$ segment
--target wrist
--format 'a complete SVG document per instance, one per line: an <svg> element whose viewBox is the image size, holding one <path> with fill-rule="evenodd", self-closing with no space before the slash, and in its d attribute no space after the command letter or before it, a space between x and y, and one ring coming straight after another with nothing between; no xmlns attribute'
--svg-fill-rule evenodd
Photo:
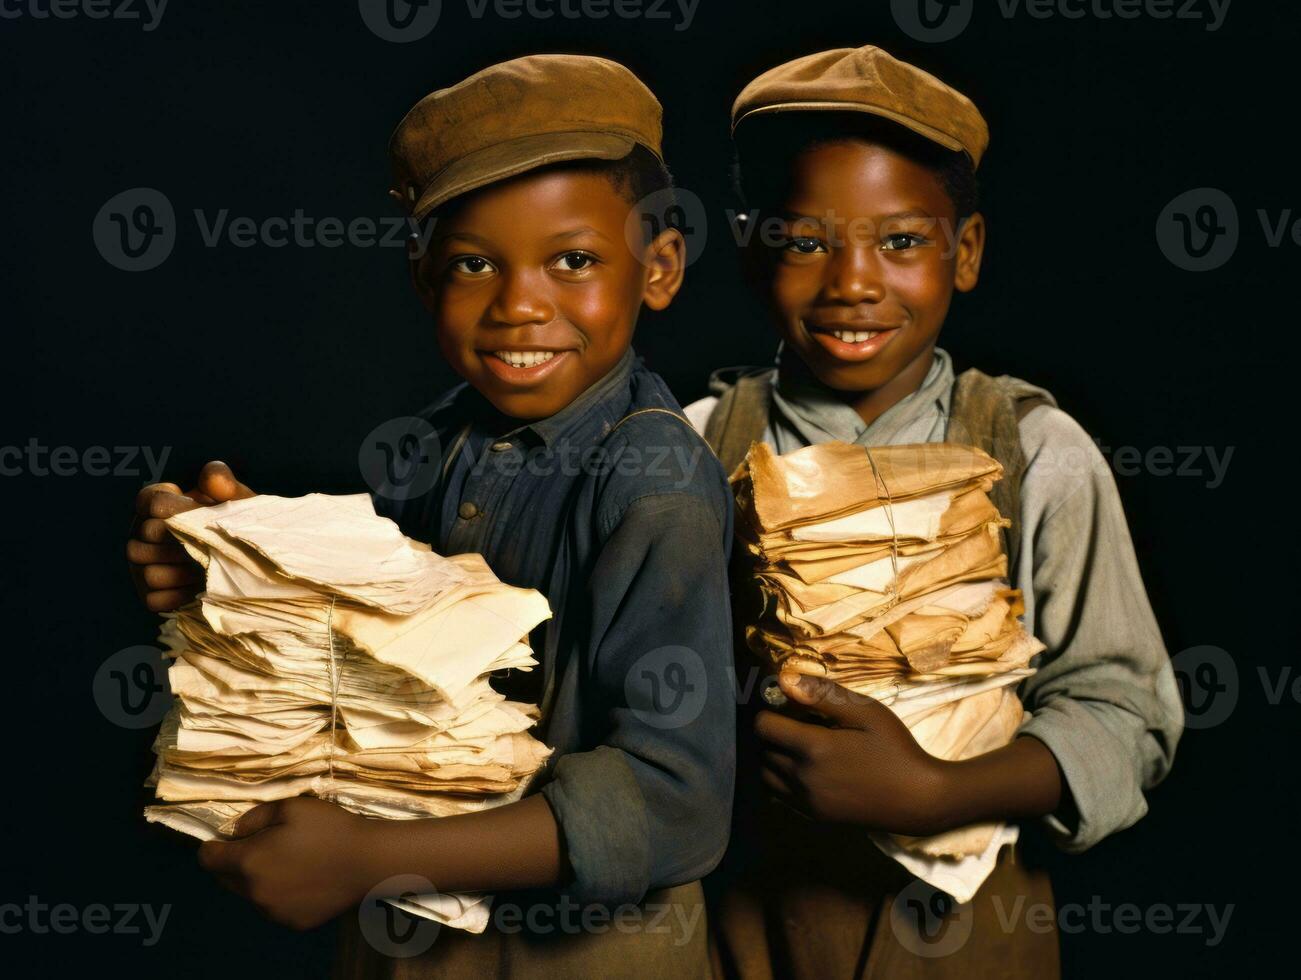
<svg viewBox="0 0 1301 980"><path fill-rule="evenodd" d="M403 849L399 839L402 821L374 819L358 816L356 823L341 845L344 851L342 858L349 871L345 876L358 903L383 881L396 875L412 873L412 868L399 866Z"/></svg>
<svg viewBox="0 0 1301 980"><path fill-rule="evenodd" d="M963 785L963 772L961 762L947 761L932 757L921 781L916 805L915 822L917 829L913 832L915 836L927 836L949 830L964 823L961 816Z"/></svg>

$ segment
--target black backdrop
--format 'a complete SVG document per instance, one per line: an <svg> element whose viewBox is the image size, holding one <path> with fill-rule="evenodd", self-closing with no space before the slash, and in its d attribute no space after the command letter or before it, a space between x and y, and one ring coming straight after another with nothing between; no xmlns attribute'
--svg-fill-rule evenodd
<svg viewBox="0 0 1301 980"><path fill-rule="evenodd" d="M160 942L147 948L138 934L0 932L0 956L30 976L134 968L142 975L322 975L330 962L330 929L299 936L269 925L196 868L192 845L139 819L151 734L114 725L91 698L94 671L114 651L153 640L154 619L136 605L121 556L132 496L148 475L137 457L127 475L94 475L89 447L171 447L166 474L185 481L206 458L227 458L258 489L284 493L361 490L357 446L374 424L425 405L449 380L396 248L205 245L195 215L387 218L385 141L401 114L422 94L498 60L539 51L591 52L622 60L650 85L666 106L666 154L681 185L700 195L709 217L707 246L671 311L642 320L636 346L685 401L702 393L709 368L766 359L774 341L740 286L726 221L727 110L740 85L766 66L822 48L875 42L940 74L984 108L994 136L982 183L992 236L981 288L956 303L943 341L959 361L1041 382L1108 448L1210 447L1230 464L1217 487L1203 452L1195 474L1121 466L1118 480L1150 592L1172 654L1183 652L1194 699L1220 698L1182 742L1173 775L1150 795L1150 816L1080 857L1050 856L1059 903L1234 907L1222 943L1192 932L1119 931L1111 920L1062 936L1068 976L1253 972L1289 946L1293 932L1282 898L1293 843L1290 746L1297 700L1271 692L1297 658L1286 620L1293 581L1269 563L1294 533L1262 500L1292 393L1295 318L1282 299L1298 266L1295 240L1270 245L1257 210L1273 223L1295 205L1295 80L1286 45L1297 37L1296 13L1283 5L1233 4L1217 31L1206 20L1100 17L1113 0L1074 4L1086 16L1041 18L985 0L957 39L926 44L899 29L889 3L700 2L689 25L671 4L668 19L515 19L445 0L437 27L421 41L389 44L366 27L355 2L172 3L152 31L138 20L34 17L47 3L9 0L0 27L3 134L4 446L72 447L80 460L63 476L8 454L0 590L6 641L3 902L172 904ZM174 206L179 230L171 257L150 272L121 272L97 251L91 224L110 197L139 186L159 189ZM1237 252L1210 272L1178 269L1157 242L1158 215L1181 193L1206 186L1225 191L1241 218ZM1192 670L1207 645L1218 676Z"/></svg>

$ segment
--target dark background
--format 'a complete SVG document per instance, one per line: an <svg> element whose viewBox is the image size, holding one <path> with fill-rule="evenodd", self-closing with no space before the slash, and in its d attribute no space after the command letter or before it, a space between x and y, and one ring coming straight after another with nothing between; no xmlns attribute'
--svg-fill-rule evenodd
<svg viewBox="0 0 1301 980"><path fill-rule="evenodd" d="M390 130L418 97L493 62L540 50L603 54L629 65L666 105L666 154L679 181L707 204L709 244L671 311L643 318L636 345L685 402L701 394L710 368L767 360L775 342L740 285L727 224L728 106L744 81L785 59L825 48L874 42L941 75L984 109L994 137L981 177L992 236L980 289L956 302L943 342L959 361L1043 383L1107 447L1209 446L1234 452L1222 486L1207 488L1208 477L1147 474L1117 477L1147 583L1171 653L1218 645L1238 663L1237 707L1222 724L1185 735L1172 776L1151 794L1148 817L1081 856L1050 855L1059 902L1235 906L1224 942L1208 948L1206 935L1083 931L1061 937L1067 975L1253 975L1294 942L1285 878L1294 872L1294 696L1271 705L1256 668L1274 680L1295 663L1293 580L1270 560L1294 541L1287 510L1267 503L1293 394L1295 242L1268 248L1256 211L1297 207L1293 51L1299 19L1289 5L1235 4L1216 33L1202 21L1006 18L984 0L961 38L928 46L900 32L886 3L701 2L687 31L663 20L471 19L463 2L446 0L437 29L416 44L388 44L365 28L355 2L172 2L155 31L121 20L0 19L0 88L3 92L3 445L171 447L167 478L188 481L205 459L223 457L255 488L280 493L364 490L356 459L361 438L377 423L425 406L449 380L396 248L204 247L192 210L252 216L390 217L385 149ZM90 680L110 653L153 640L155 620L137 606L122 556L136 476L5 476L0 590L8 663L2 902L172 904L161 942L148 949L133 935L0 935L0 957L25 976L133 969L141 976L322 976L330 960L330 929L299 936L269 925L197 869L191 843L140 819L152 732L119 728L95 707ZM110 196L137 186L159 188L175 206L180 230L174 253L158 269L132 274L110 267L92 243L91 222ZM1158 214L1178 194L1207 185L1228 192L1243 221L1235 256L1215 272L1186 273L1165 259L1154 234Z"/></svg>

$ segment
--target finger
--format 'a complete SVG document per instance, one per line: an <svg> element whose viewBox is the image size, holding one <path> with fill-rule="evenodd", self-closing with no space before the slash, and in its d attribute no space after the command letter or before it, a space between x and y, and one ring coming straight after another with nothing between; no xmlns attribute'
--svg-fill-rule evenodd
<svg viewBox="0 0 1301 980"><path fill-rule="evenodd" d="M241 845L235 842L209 840L200 844L197 854L199 864L203 869L216 875L239 879L243 877L239 862L242 851Z"/></svg>
<svg viewBox="0 0 1301 980"><path fill-rule="evenodd" d="M282 806L280 800L261 804L248 810L237 822L231 837L238 838L244 838L283 821Z"/></svg>
<svg viewBox="0 0 1301 980"><path fill-rule="evenodd" d="M889 713L889 709L872 698L858 694L824 678L784 671L779 678L782 691L791 699L821 715L840 727L855 728L868 728L879 711Z"/></svg>
<svg viewBox="0 0 1301 980"><path fill-rule="evenodd" d="M767 751L762 753L761 764L764 769L770 770L780 776L792 786L799 783L799 769L800 763L789 755L779 751Z"/></svg>
<svg viewBox="0 0 1301 980"><path fill-rule="evenodd" d="M180 487L173 483L158 483L145 486L138 493L136 499L136 512L141 516L149 516L149 503L154 494L163 493L177 495L181 494Z"/></svg>
<svg viewBox="0 0 1301 980"><path fill-rule="evenodd" d="M185 588L150 591L145 593L144 598L146 609L152 612L169 612L177 609L193 600L200 590L196 588Z"/></svg>
<svg viewBox="0 0 1301 980"><path fill-rule="evenodd" d="M150 543L163 544L174 544L175 540L170 531L165 521L157 518L148 518L141 521L135 530L134 537L139 540Z"/></svg>
<svg viewBox="0 0 1301 980"><path fill-rule="evenodd" d="M183 588L203 581L203 570L195 563L185 564L150 564L142 567L142 579L149 590L167 590Z"/></svg>
<svg viewBox="0 0 1301 980"><path fill-rule="evenodd" d="M200 474L198 485L200 491L219 503L237 499L244 499L257 495L254 491L238 481L229 466L221 461L211 461L204 466Z"/></svg>
<svg viewBox="0 0 1301 980"><path fill-rule="evenodd" d="M201 506L196 500L183 495L164 492L158 492L148 498L148 512L145 516L161 519L165 519Z"/></svg>
<svg viewBox="0 0 1301 980"><path fill-rule="evenodd" d="M820 726L802 722L776 712L764 710L755 717L754 728L756 736L768 747L800 759L807 757L809 743L821 730Z"/></svg>
<svg viewBox="0 0 1301 980"><path fill-rule="evenodd" d="M247 897L247 886L244 877L228 873L220 873L214 872L213 876L222 887L242 897Z"/></svg>
<svg viewBox="0 0 1301 980"><path fill-rule="evenodd" d="M764 766L761 771L761 779L765 787L779 797L785 799L793 799L795 794L790 780L774 769Z"/></svg>
<svg viewBox="0 0 1301 980"><path fill-rule="evenodd" d="M127 543L126 553L128 562L137 565L166 564L182 564L193 563L187 552L178 544L155 544L131 538Z"/></svg>
<svg viewBox="0 0 1301 980"><path fill-rule="evenodd" d="M197 487L185 491L183 495L192 498L202 506L212 506L219 502L215 500L206 494L202 493Z"/></svg>

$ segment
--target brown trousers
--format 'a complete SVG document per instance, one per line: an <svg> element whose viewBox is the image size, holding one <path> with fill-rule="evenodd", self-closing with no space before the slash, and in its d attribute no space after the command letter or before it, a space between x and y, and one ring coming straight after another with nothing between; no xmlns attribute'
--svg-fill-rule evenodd
<svg viewBox="0 0 1301 980"><path fill-rule="evenodd" d="M1021 864L1017 849L1005 848L993 873L970 903L958 907L881 854L860 829L816 825L777 805L760 806L750 827L739 827L724 867L706 883L710 895L711 955L716 977L740 980L855 980L865 978L893 980L1015 978L1054 980L1061 975L1052 890L1047 873Z"/></svg>
<svg viewBox="0 0 1301 980"><path fill-rule="evenodd" d="M346 915L340 924L340 945L334 974L342 980L421 980L428 978L470 978L476 980L507 977L522 980L579 980L583 978L708 980L710 972L704 897L699 881L650 893L640 905L607 910L558 906L555 899L503 897L500 902L515 905L521 914L506 918L499 903L486 932L476 935L443 927L427 950L415 956L395 959L377 952L359 928L357 915ZM507 921L507 930L497 927Z"/></svg>

